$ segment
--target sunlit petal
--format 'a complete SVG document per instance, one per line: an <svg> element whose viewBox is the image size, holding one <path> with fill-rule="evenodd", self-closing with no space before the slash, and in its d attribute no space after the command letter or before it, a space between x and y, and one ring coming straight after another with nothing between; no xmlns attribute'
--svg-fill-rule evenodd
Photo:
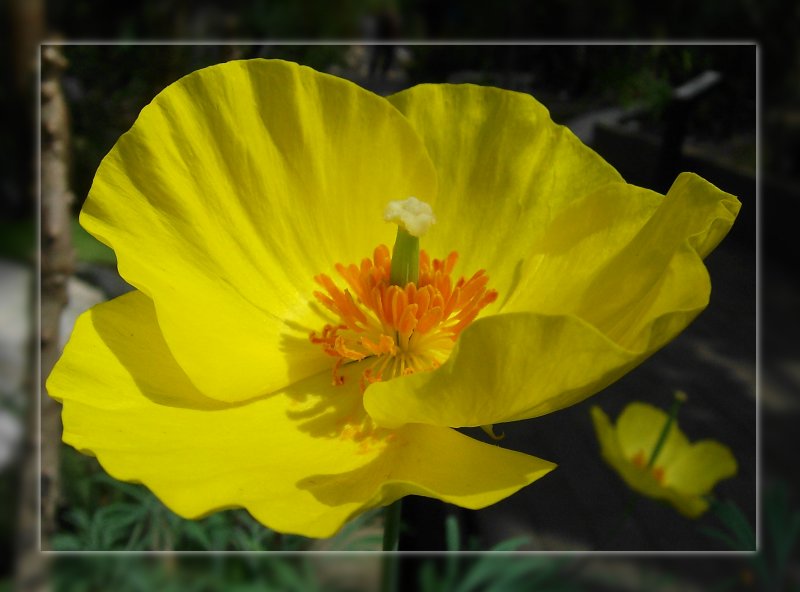
<svg viewBox="0 0 800 592"><path fill-rule="evenodd" d="M332 387L328 371L301 381L277 394L242 404L227 404L207 398L196 389L172 356L158 326L152 301L138 291L96 307L81 317L64 354L47 382L48 392L63 403L64 441L81 451L94 455L115 479L145 483L171 510L190 519L229 507L245 507L260 521L276 530L316 537L331 536L353 515L409 494L432 496L469 508L479 508L499 501L553 469L553 463L479 442L449 429L418 425L395 431L376 428L362 409L356 380L341 388ZM344 370L351 379L358 368Z"/></svg>
<svg viewBox="0 0 800 592"><path fill-rule="evenodd" d="M122 276L154 300L164 335L177 360L200 391L222 401L239 401L269 392L322 370L328 362L306 339L318 319L309 306L314 276L337 260L359 260L379 243L393 240L392 228L380 222L385 202L414 195L429 199L435 194L436 176L420 140L405 120L389 103L349 82L286 62L253 60L218 65L192 73L167 88L144 109L131 130L124 135L101 164L80 218L83 226L115 250Z"/></svg>

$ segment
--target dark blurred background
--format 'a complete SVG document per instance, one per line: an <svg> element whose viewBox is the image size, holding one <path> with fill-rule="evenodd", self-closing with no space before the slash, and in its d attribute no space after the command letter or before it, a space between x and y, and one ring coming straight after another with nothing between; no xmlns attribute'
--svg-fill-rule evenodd
<svg viewBox="0 0 800 592"><path fill-rule="evenodd" d="M40 558L20 569L20 556L31 553L20 518L31 491L23 486L31 455L25 417L37 382L28 352L35 348L30 264L34 259L38 43L44 39L65 41L41 72L58 83L66 110L44 134L41 147L46 151L62 127L70 133L61 152L73 216L83 201L100 160L153 96L182 75L222 60L257 57L282 57L348 78L382 95L422 82L470 82L529 92L620 171L629 182L665 191L679 170L692 170L742 199L742 212L731 234L707 260L714 288L710 307L681 337L623 380L585 403L541 419L504 426L505 446L559 462L560 470L517 495L482 512L464 512L433 501L409 499L404 510L418 528L403 533L403 548L425 550L453 548L452 520L458 520L460 547L486 549L518 536L526 537L515 547L528 550L725 550L729 544L699 531L726 526L711 512L696 524L647 499L635 503L630 519L622 520L631 494L599 459L587 409L597 403L614 417L631 398L667 407L675 388L690 393L680 423L691 439L713 437L733 447L741 473L716 489L755 527L760 508L761 554L755 558L680 557L530 558L495 570L517 570L542 590L795 589L798 585L797 550L788 549L800 528L795 426L800 414L800 377L797 248L792 225L795 201L800 199L800 43L800 7L794 2L674 2L662 7L620 0L603 5L593 2L486 3L421 0L389 2L352 0L333 7L325 2L187 2L112 3L9 0L0 33L6 60L0 94L5 129L0 138L0 251L3 327L0 415L0 503L10 511L0 516L0 591L12 587L14 569L49 575L16 579L16 589L100 590L175 589L375 589L376 561L264 560L218 556L211 562L194 563L188 558ZM369 515L342 539L321 544L265 532L242 512L227 512L197 524L178 520L144 490L106 480L94 461L59 446L54 470L62 479L44 490L46 547L65 549L370 549L380 532L379 516ZM115 275L113 255L72 224L66 226L77 256L71 264L77 278L64 283L74 313L127 288ZM423 556L406 562L403 589L449 590L448 570L471 575L477 560L454 566ZM759 388L761 428L756 434L756 384ZM311 39L348 40L352 43L310 45ZM192 45L135 44L183 39ZM521 40L511 45L457 40ZM585 42L603 40L641 40L631 44ZM761 495L757 494L759 434ZM43 431L44 447L54 440Z"/></svg>

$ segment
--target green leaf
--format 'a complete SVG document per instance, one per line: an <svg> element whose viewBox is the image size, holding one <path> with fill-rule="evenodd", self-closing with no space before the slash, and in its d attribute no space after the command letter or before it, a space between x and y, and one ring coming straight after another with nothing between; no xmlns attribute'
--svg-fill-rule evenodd
<svg viewBox="0 0 800 592"><path fill-rule="evenodd" d="M738 545L734 538L717 528L713 527L707 527L703 526L698 528L699 531L707 536L720 542L731 549L734 550L738 549Z"/></svg>
<svg viewBox="0 0 800 592"><path fill-rule="evenodd" d="M189 540L198 544L202 550L206 550L209 551L214 549L211 543L211 540L203 527L200 523L192 521L185 521L182 526L183 533Z"/></svg>
<svg viewBox="0 0 800 592"><path fill-rule="evenodd" d="M378 516L382 514L383 510L381 507L361 515L346 524L343 528L329 543L330 551L347 550L380 550L382 542L382 532L377 529L374 525Z"/></svg>
<svg viewBox="0 0 800 592"><path fill-rule="evenodd" d="M144 550L144 543L143 545L144 537L143 535L144 531L144 525L143 521L137 522L132 531L125 546L125 551Z"/></svg>
<svg viewBox="0 0 800 592"><path fill-rule="evenodd" d="M523 575L529 578L544 565L548 565L553 561L529 556L510 556L495 554L489 554L484 556L470 568L456 591L461 592L472 592L476 590L486 590L493 589L502 590L512 586L517 578ZM526 582L526 589L531 589L532 580Z"/></svg>
<svg viewBox="0 0 800 592"><path fill-rule="evenodd" d="M420 567L419 578L420 587L423 592L443 592L443 588L440 584L435 566L435 563L433 559L429 559Z"/></svg>
<svg viewBox="0 0 800 592"><path fill-rule="evenodd" d="M774 559L774 566L769 570L777 583L783 579L785 570L795 544L800 534L800 512L790 510L788 491L784 485L780 484L773 487L765 497L766 522L769 529L769 540L773 543L772 555Z"/></svg>
<svg viewBox="0 0 800 592"><path fill-rule="evenodd" d="M519 536L501 542L492 547L490 551L501 551L506 552L511 551L515 551L524 546L530 544L530 538L527 536Z"/></svg>
<svg viewBox="0 0 800 592"><path fill-rule="evenodd" d="M724 543L734 550L755 551L757 546L755 535L749 523L740 508L731 500L719 501L714 499L711 506L713 512L719 519L727 530L726 534L714 529L701 528L701 532Z"/></svg>
<svg viewBox="0 0 800 592"><path fill-rule="evenodd" d="M448 551L455 552L460 551L460 532L458 520L454 515L451 514L446 517L445 525L446 531L446 543Z"/></svg>
<svg viewBox="0 0 800 592"><path fill-rule="evenodd" d="M443 590L450 590L456 587L459 570L459 557L455 553L460 550L460 530L458 520L456 516L450 514L446 517L445 524L445 535L447 548L450 553L445 558L445 567L443 583L442 584Z"/></svg>
<svg viewBox="0 0 800 592"><path fill-rule="evenodd" d="M58 551L78 551L82 550L81 540L76 535L59 533L53 536L51 542L53 550Z"/></svg>
<svg viewBox="0 0 800 592"><path fill-rule="evenodd" d="M315 580L307 578L308 572L306 571L302 574L293 564L293 562L282 557L273 557L268 564L270 570L275 579L275 582L280 590L303 592L312 592L312 590L317 588Z"/></svg>

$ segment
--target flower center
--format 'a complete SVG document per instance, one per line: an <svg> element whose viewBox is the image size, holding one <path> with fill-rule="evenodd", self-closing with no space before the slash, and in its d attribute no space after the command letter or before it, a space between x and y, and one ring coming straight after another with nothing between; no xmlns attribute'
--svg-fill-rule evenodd
<svg viewBox="0 0 800 592"><path fill-rule="evenodd" d="M342 385L345 378L338 372L342 364L370 359L371 362L361 375L360 386L363 391L371 383L417 372L429 371L438 367L447 359L459 335L476 317L483 307L496 300L498 292L487 289L488 277L482 269L467 279L461 277L454 283L450 276L459 256L453 251L443 260L431 260L424 250L419 251L418 281L395 286L391 281L392 259L388 247L381 245L376 248L372 259L364 258L359 266L336 264L335 268L349 287L342 290L327 275L321 274L313 278L324 290L314 292L314 297L336 317L336 322L325 325L320 333L311 332L310 342L321 345L326 354L336 358L333 370L333 384Z"/></svg>
<svg viewBox="0 0 800 592"><path fill-rule="evenodd" d="M648 466L644 451L645 450L639 450L631 459L632 463L638 468L644 471L651 471L653 476L659 484L663 484L665 471L663 467L657 466Z"/></svg>

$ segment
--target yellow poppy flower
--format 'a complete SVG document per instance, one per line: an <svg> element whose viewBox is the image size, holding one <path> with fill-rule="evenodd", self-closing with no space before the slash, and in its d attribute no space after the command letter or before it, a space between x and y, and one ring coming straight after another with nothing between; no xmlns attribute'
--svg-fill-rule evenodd
<svg viewBox="0 0 800 592"><path fill-rule="evenodd" d="M671 424L661 447L654 460L650 461L668 417L665 412L651 405L634 401L625 407L614 426L604 412L597 406L591 407L591 414L604 459L632 489L649 497L669 502L682 514L691 518L697 518L707 510L709 505L706 497L720 480L733 476L737 471L737 463L729 448L713 440L704 440L691 444L675 422Z"/></svg>
<svg viewBox="0 0 800 592"><path fill-rule="evenodd" d="M553 463L471 439L453 429L534 417L574 404L620 377L674 337L707 305L711 285L702 260L729 231L740 202L693 174L681 174L666 196L626 184L617 172L566 129L551 122L546 109L528 95L472 85L421 85L384 99L344 80L284 61L248 60L214 66L189 74L160 93L102 161L80 217L82 226L116 251L120 274L137 289L83 315L47 384L50 395L63 402L64 442L93 455L116 478L144 483L178 514L190 518L237 505L274 530L316 537L330 536L354 515L413 493L479 509L504 498L554 469ZM418 284L393 286L389 248L397 228L383 219L385 205L412 197L430 205L437 222L421 240Z"/></svg>

